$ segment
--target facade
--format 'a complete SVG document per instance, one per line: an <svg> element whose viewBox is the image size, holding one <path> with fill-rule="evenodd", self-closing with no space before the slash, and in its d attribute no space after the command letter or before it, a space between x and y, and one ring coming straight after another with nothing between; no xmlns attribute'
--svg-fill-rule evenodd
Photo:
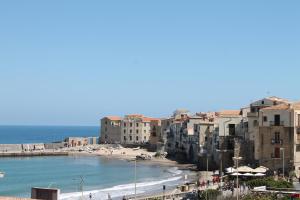
<svg viewBox="0 0 300 200"><path fill-rule="evenodd" d="M68 147L77 147L84 146L88 145L88 138L82 137L69 137L65 139L65 143L66 142Z"/></svg>
<svg viewBox="0 0 300 200"><path fill-rule="evenodd" d="M213 141L214 145L213 150L213 158L215 163L220 167L222 167L222 170L227 167L232 167L233 163L232 157L234 157L235 151L234 153L236 140L243 135L243 116L241 110L225 110L220 112L219 111L219 115L216 121Z"/></svg>
<svg viewBox="0 0 300 200"><path fill-rule="evenodd" d="M300 134L299 130L300 122L300 103L294 104L282 104L269 107L260 110L259 121L259 133L258 142L254 144L259 148L258 155L259 164L267 167L274 171L278 171L282 172L283 162L285 163L285 173L295 169L296 173L299 177L300 173ZM282 159L284 154L284 160Z"/></svg>
<svg viewBox="0 0 300 200"><path fill-rule="evenodd" d="M151 118L138 114L135 114L131 115L126 115L121 122L121 144L146 144L150 143L150 139L153 143L157 141L160 135L160 119Z"/></svg>
<svg viewBox="0 0 300 200"><path fill-rule="evenodd" d="M253 144L251 150L254 156L254 160L258 160L259 158L260 150L259 146L254 144L260 143L259 142L259 124L260 110L269 107L286 103L289 101L278 97L268 97L254 102L250 104L250 110L247 115L248 121L248 130L247 139Z"/></svg>
<svg viewBox="0 0 300 200"><path fill-rule="evenodd" d="M101 130L100 139L100 143L121 143L121 124L122 118L117 116L108 116L101 119Z"/></svg>
<svg viewBox="0 0 300 200"><path fill-rule="evenodd" d="M190 116L189 113L184 110L178 110L174 112L173 117L163 122L163 128L166 133L167 131L167 137L166 150L168 154L178 158L182 160L187 160L193 163L199 162L199 154L200 150L207 147L206 143L210 140L214 125L212 121L208 119L207 115L202 114L198 115Z"/></svg>

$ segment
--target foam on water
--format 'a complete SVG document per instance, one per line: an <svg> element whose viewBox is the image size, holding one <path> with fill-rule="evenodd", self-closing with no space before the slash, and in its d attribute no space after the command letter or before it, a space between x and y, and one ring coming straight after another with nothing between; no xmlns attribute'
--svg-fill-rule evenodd
<svg viewBox="0 0 300 200"><path fill-rule="evenodd" d="M109 194L111 198L123 197L124 196L132 195L134 194L135 184L133 183L128 183L130 184L126 184L114 186L110 188L88 191L84 191L83 194L84 199L89 199L89 195L92 194L93 200L94 198L99 199L107 199ZM149 181L137 183L137 194L142 194L146 192L147 191L154 191L160 189L162 184L170 185L176 185L178 181L182 179L182 175L181 177L182 171L177 168L171 168L167 170L170 172L172 176L168 178L164 179ZM75 192L73 193L65 193L60 195L60 200L64 200L79 199L81 198L82 194L81 192Z"/></svg>

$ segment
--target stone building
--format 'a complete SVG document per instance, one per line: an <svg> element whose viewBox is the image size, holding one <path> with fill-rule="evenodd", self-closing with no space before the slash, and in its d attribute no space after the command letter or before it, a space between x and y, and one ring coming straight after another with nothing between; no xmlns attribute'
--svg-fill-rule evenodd
<svg viewBox="0 0 300 200"><path fill-rule="evenodd" d="M142 115L138 114L133 114L131 115L126 115L121 122L121 144L150 144L150 140L153 142L157 141L160 136L160 119L146 117Z"/></svg>
<svg viewBox="0 0 300 200"><path fill-rule="evenodd" d="M300 173L300 129L299 131L300 123L300 103L285 103L261 109L260 108L259 119L259 132L258 137L255 144L257 149L259 149L256 155L260 165L266 166L272 170L282 172L283 162L285 163L285 173L289 172L290 170L294 170L299 177ZM282 159L284 154L284 160Z"/></svg>
<svg viewBox="0 0 300 200"><path fill-rule="evenodd" d="M101 130L100 139L100 143L121 143L121 124L122 118L117 116L108 116L101 119Z"/></svg>

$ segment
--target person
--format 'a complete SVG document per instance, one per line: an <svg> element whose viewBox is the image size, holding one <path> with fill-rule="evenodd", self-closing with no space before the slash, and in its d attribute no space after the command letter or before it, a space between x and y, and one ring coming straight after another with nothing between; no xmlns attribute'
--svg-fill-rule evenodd
<svg viewBox="0 0 300 200"><path fill-rule="evenodd" d="M123 196L122 200L126 200L126 198L127 197Z"/></svg>
<svg viewBox="0 0 300 200"><path fill-rule="evenodd" d="M92 194L90 193L89 195L89 199L92 199Z"/></svg>

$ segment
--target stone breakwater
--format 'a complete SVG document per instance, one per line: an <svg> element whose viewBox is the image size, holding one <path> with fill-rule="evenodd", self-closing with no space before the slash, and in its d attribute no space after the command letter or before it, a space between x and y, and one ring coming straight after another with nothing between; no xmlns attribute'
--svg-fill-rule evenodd
<svg viewBox="0 0 300 200"><path fill-rule="evenodd" d="M60 150L61 146L61 144L54 144L56 143L51 144L37 143L35 144L0 144L0 157L4 157L23 156L49 156L60 155L65 156L63 155L68 155L68 152Z"/></svg>

